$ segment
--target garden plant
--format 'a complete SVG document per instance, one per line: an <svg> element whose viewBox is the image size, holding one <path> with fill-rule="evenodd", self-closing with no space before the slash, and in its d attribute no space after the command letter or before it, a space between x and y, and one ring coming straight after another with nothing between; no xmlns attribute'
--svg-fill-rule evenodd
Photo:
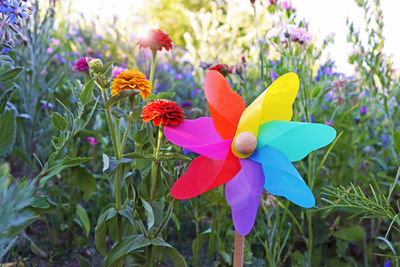
<svg viewBox="0 0 400 267"><path fill-rule="evenodd" d="M299 17L291 0L209 1L160 0L138 1L115 2L115 15L107 17L98 10L93 18L80 12L77 0L0 0L0 266L335 266L400 266L400 73L393 66L392 57L386 54L382 6L379 0L354 0L364 14L364 28L357 27L350 16L347 20L348 42L353 47L347 61L354 67L353 73L343 73L335 64L335 57L325 52L335 44L335 36L311 35L307 19ZM128 16L118 15L124 9Z"/></svg>

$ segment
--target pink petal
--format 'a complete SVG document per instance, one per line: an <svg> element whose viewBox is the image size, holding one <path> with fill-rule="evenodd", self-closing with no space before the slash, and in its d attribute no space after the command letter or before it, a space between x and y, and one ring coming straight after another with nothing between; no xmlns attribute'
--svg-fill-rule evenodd
<svg viewBox="0 0 400 267"><path fill-rule="evenodd" d="M207 117L202 117L194 120L185 120L180 124L176 126L165 126L164 130L164 134L168 140L175 144L212 159L225 159L226 156L231 147L232 139L227 140L223 140L215 129L212 119Z"/></svg>

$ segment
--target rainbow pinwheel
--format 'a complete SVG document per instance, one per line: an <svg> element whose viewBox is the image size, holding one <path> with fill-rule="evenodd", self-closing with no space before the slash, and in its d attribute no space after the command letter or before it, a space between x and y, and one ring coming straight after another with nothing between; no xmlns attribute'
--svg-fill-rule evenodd
<svg viewBox="0 0 400 267"><path fill-rule="evenodd" d="M297 75L293 73L288 73L275 80L247 109L242 98L232 90L224 77L216 71L209 71L206 76L204 86L205 94L212 118L204 117L193 120L184 120L179 126L166 126L163 131L167 139L179 146L200 154L190 165L186 173L179 178L172 187L171 194L175 199L187 199L195 197L207 191L226 183L225 194L232 211L233 222L237 232L242 235L247 235L253 227L261 197L264 188L271 194L285 197L294 203L305 208L309 208L315 206L315 200L311 191L291 162L300 160L312 151L327 145L335 139L336 132L333 128L323 124L291 122L292 112L292 105L298 92L299 82Z"/></svg>

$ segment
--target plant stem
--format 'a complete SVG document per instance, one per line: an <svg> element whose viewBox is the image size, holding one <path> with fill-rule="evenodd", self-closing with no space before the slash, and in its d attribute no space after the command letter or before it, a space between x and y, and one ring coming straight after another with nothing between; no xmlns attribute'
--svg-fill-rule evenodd
<svg viewBox="0 0 400 267"><path fill-rule="evenodd" d="M154 84L154 78L156 62L156 58L157 50L152 50L152 60L151 64L150 79L149 79L153 88L155 87Z"/></svg>
<svg viewBox="0 0 400 267"><path fill-rule="evenodd" d="M175 199L173 199L169 206L167 214L158 230L157 231L154 236L155 238L160 234L161 234L162 231L168 222L172 214L174 202L175 202Z"/></svg>
<svg viewBox="0 0 400 267"><path fill-rule="evenodd" d="M245 237L241 235L236 231L235 232L234 251L233 267L241 267L243 266L243 262L244 246Z"/></svg>
<svg viewBox="0 0 400 267"><path fill-rule="evenodd" d="M162 129L164 128L161 126L160 125L158 133L157 146L155 152L154 151L155 160L152 165L151 176L151 183L150 200L153 200L154 198L154 193L155 189L157 172L158 166L158 162L159 154L162 142L163 133Z"/></svg>
<svg viewBox="0 0 400 267"><path fill-rule="evenodd" d="M120 154L117 143L115 129L113 124L111 115L110 108L106 108L106 115L108 124L111 134L113 144L114 152L117 161L121 159ZM122 177L121 170L121 166L118 166L116 170L115 185L115 202L116 200L115 208L118 212L121 208L121 175ZM117 230L118 242L121 242L122 238L122 218L120 214L118 214L117 217ZM104 99L105 103L108 99L106 89L101 87L100 85L96 83L99 87L101 90L103 94Z"/></svg>
<svg viewBox="0 0 400 267"><path fill-rule="evenodd" d="M149 245L147 248L147 267L153 267L153 250L152 245Z"/></svg>
<svg viewBox="0 0 400 267"><path fill-rule="evenodd" d="M124 149L128 134L130 130L132 121L131 120L131 113L130 111L129 115L126 129L124 133L124 134L120 148L120 156L122 159L122 156Z"/></svg>

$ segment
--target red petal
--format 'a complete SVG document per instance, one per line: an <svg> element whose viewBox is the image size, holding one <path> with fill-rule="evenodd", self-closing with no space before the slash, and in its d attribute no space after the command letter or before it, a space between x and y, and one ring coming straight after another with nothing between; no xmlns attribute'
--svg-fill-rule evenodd
<svg viewBox="0 0 400 267"><path fill-rule="evenodd" d="M234 137L238 123L242 114L246 107L244 102L240 95L233 91L229 85L228 81L221 74L216 71L210 70L205 77L204 88L205 94L210 110L211 116L213 120L215 128L224 140L230 139Z"/></svg>
<svg viewBox="0 0 400 267"><path fill-rule="evenodd" d="M230 152L225 160L216 160L201 156L197 158L191 163L187 172L176 181L171 190L171 195L176 199L187 199L195 197L205 192L229 181L240 171L241 167L239 160ZM236 161L232 158L235 157Z"/></svg>
<svg viewBox="0 0 400 267"><path fill-rule="evenodd" d="M234 155L230 149L225 160L224 165L220 172L212 184L208 187L207 191L224 184L232 180L241 169L242 168L240 163L239 158Z"/></svg>

